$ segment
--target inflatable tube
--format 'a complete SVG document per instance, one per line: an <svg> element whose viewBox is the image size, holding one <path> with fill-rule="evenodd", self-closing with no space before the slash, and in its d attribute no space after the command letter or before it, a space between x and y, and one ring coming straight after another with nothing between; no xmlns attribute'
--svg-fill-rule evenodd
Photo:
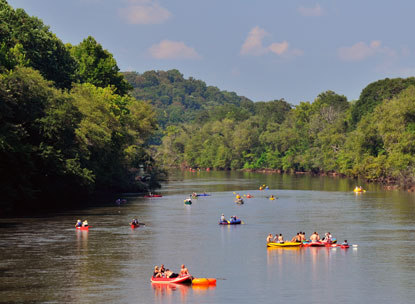
<svg viewBox="0 0 415 304"><path fill-rule="evenodd" d="M345 249L349 248L349 245L342 245L344 244L340 245L340 248Z"/></svg>
<svg viewBox="0 0 415 304"><path fill-rule="evenodd" d="M214 278L207 278L209 285L216 285L216 279Z"/></svg>
<svg viewBox="0 0 415 304"><path fill-rule="evenodd" d="M209 285L209 280L206 278L195 278L192 280L192 284L195 285Z"/></svg>

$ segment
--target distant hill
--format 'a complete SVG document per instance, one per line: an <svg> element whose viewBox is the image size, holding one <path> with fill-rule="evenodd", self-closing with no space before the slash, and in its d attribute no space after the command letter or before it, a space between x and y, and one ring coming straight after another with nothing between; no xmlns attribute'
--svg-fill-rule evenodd
<svg viewBox="0 0 415 304"><path fill-rule="evenodd" d="M163 129L170 125L175 125L185 122L205 122L215 120L220 120L230 115L244 119L248 118L254 110L254 102L245 97L239 96L233 92L222 91L213 86L207 86L205 82L190 77L186 80L183 76L177 69L165 71L148 71L141 74L134 72L124 72L124 77L133 87L132 95L137 99L149 101L154 107L157 114L158 123Z"/></svg>

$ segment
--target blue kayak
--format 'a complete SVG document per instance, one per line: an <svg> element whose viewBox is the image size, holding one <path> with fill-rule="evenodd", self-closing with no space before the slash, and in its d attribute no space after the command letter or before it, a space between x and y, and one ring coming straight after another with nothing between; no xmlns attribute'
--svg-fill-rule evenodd
<svg viewBox="0 0 415 304"><path fill-rule="evenodd" d="M241 220L240 219L236 219L237 220L226 221L222 221L218 223L221 225L234 225L241 224Z"/></svg>

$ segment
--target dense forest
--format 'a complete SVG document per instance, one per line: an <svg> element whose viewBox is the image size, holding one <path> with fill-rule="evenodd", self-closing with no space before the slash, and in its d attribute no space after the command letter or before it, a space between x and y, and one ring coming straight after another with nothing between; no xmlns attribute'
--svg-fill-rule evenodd
<svg viewBox="0 0 415 304"><path fill-rule="evenodd" d="M149 71L142 74L134 73L124 73L133 88L132 95L150 102L155 109L157 118L163 131L160 145L156 146L155 159L164 166L171 167L176 166L198 168L261 170L269 169L281 172L310 172L316 174L339 174L351 177L358 177L391 185L411 187L415 184L415 77L378 80L363 89L358 100L349 103L346 97L331 91L322 92L311 102L301 102L295 107L283 99L264 102L257 102L208 86L203 82L192 78L186 79L176 70L165 71Z"/></svg>
<svg viewBox="0 0 415 304"><path fill-rule="evenodd" d="M178 70L121 73L113 56L92 37L88 37L77 45L64 44L39 18L28 16L23 9L14 9L4 0L0 1L0 182L2 193L0 209L28 210L60 205L70 204L98 193L109 196L121 192L140 192L157 187L162 171L158 168L185 167L218 169L273 170L280 172L310 172L316 174L337 174L406 187L414 187L415 180L415 77L377 80L363 89L358 100L350 102L347 98L332 91L321 92L312 102L304 101L295 106L282 99L254 102L233 92L223 91L191 77L186 80Z"/></svg>
<svg viewBox="0 0 415 304"><path fill-rule="evenodd" d="M0 183L1 187L0 210L32 210L50 207L58 208L69 204L74 205L81 197L83 202L93 194L112 195L118 192L138 192L157 186L157 170L148 149L148 140L157 129L156 119L151 106L130 96L128 92L132 89L121 73L113 56L91 37L86 38L78 45L64 45L39 18L28 16L23 9L14 9L4 0L0 0L0 148Z"/></svg>

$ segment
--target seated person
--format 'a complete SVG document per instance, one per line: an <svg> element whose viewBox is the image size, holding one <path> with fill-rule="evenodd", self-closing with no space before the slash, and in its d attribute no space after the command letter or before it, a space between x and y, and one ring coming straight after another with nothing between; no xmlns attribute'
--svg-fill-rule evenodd
<svg viewBox="0 0 415 304"><path fill-rule="evenodd" d="M279 234L278 238L278 242L280 243L284 243L284 239L282 235L283 234Z"/></svg>
<svg viewBox="0 0 415 304"><path fill-rule="evenodd" d="M226 219L223 213L222 214L220 218L221 223L222 222L226 222Z"/></svg>
<svg viewBox="0 0 415 304"><path fill-rule="evenodd" d="M168 269L167 268L165 272L166 278L175 278L179 276L179 274L175 273L174 273Z"/></svg>
<svg viewBox="0 0 415 304"><path fill-rule="evenodd" d="M273 237L271 233L267 236L266 240L268 244L269 243L275 241L274 239L273 241Z"/></svg>
<svg viewBox="0 0 415 304"><path fill-rule="evenodd" d="M300 233L296 233L298 234L292 238L291 241L292 242L301 242L301 240Z"/></svg>
<svg viewBox="0 0 415 304"><path fill-rule="evenodd" d="M138 219L134 218L130 224L131 225L133 225L138 226L139 224Z"/></svg>
<svg viewBox="0 0 415 304"><path fill-rule="evenodd" d="M75 225L75 227L81 227L82 225L82 221L79 219L78 219Z"/></svg>
<svg viewBox="0 0 415 304"><path fill-rule="evenodd" d="M153 277L156 278L162 277L162 275L160 271L158 266L155 266L154 268Z"/></svg>
<svg viewBox="0 0 415 304"><path fill-rule="evenodd" d="M88 223L86 219L82 224L82 227L87 227L88 225Z"/></svg>
<svg viewBox="0 0 415 304"><path fill-rule="evenodd" d="M349 245L347 241L348 240L344 240L344 242L340 245L344 246L348 246Z"/></svg>
<svg viewBox="0 0 415 304"><path fill-rule="evenodd" d="M189 274L188 269L186 268L184 264L181 265L180 276L190 275Z"/></svg>

